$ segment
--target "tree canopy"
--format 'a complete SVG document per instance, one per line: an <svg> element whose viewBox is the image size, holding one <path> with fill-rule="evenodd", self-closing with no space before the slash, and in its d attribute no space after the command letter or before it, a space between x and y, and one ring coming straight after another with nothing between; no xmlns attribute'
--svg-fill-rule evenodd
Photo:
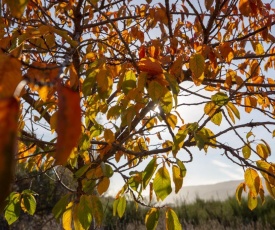
<svg viewBox="0 0 275 230"><path fill-rule="evenodd" d="M236 189L236 197L240 202L243 191L247 192L249 209L257 207L258 197L264 202L265 192L275 198L275 168L271 155L275 145L268 144L275 135L275 76L275 43L274 30L275 18L273 1L249 0L209 0L201 1L181 0L146 1L124 0L68 0L64 1L46 0L2 0L0 15L0 80L0 202L9 225L17 220L21 209L31 215L35 214L36 204L35 191L28 190L11 192L9 186L15 182L14 176L18 167L24 168L27 172L39 174L53 172L60 183L68 191L53 208L53 215L62 221L64 229L88 229L93 221L97 227L101 225L104 213L100 197L111 187L110 178L117 173L125 181L113 204L113 214L123 217L128 195L138 204L151 207L145 218L146 228L156 229L160 207L153 205L152 199L163 200L173 191L179 192L183 185L183 179L187 174L185 164L192 164L194 148L206 152L218 151L244 171L244 182ZM174 209L165 205L166 229L182 229ZM66 185L58 173L58 168L64 168L70 172L75 183L73 187ZM263 176L267 191L264 191L261 177ZM143 191L148 191L145 197Z"/></svg>

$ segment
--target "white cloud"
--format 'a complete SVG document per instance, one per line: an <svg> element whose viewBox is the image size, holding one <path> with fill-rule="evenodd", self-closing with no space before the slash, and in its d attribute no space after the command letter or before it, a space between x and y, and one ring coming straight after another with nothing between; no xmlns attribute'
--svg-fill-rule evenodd
<svg viewBox="0 0 275 230"><path fill-rule="evenodd" d="M232 170L224 169L226 168L222 168L218 171L220 171L225 174L229 177L229 179L239 180L243 179L243 174L236 172L232 172Z"/></svg>
<svg viewBox="0 0 275 230"><path fill-rule="evenodd" d="M216 160L212 160L212 163L222 168L231 168L231 166L220 161Z"/></svg>

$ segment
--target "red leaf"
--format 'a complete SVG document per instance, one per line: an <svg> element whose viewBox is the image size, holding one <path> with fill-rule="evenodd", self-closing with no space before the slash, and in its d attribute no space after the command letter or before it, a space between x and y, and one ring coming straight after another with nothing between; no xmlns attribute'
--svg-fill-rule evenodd
<svg viewBox="0 0 275 230"><path fill-rule="evenodd" d="M57 129L56 129L58 137L57 138L57 142L55 160L56 158L56 164L65 164L70 154L74 147L76 147L81 133L81 115L80 100L79 93L63 85L59 81L58 88L58 108L59 108L57 120Z"/></svg>
<svg viewBox="0 0 275 230"><path fill-rule="evenodd" d="M15 162L14 158L17 146L16 143L17 125L19 109L19 105L16 99L12 97L13 98L1 99L0 102L0 186L0 211L2 211L3 205L4 200L5 200L9 193L9 189L13 178L15 167Z"/></svg>

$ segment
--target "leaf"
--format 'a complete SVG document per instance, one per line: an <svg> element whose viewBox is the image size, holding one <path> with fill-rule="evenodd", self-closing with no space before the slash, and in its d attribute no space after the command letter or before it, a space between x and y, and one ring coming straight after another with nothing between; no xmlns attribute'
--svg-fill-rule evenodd
<svg viewBox="0 0 275 230"><path fill-rule="evenodd" d="M222 121L222 112L219 112L215 114L211 119L212 122L217 125L220 126L220 125Z"/></svg>
<svg viewBox="0 0 275 230"><path fill-rule="evenodd" d="M164 113L166 114L170 113L173 107L173 98L171 93L166 87L166 92L164 96L164 97L161 98L160 105Z"/></svg>
<svg viewBox="0 0 275 230"><path fill-rule="evenodd" d="M16 221L19 217L20 213L20 201L21 197L19 193L14 192L10 194L10 195L7 199L8 204L7 205L5 208L4 214L5 218L7 221L9 225L10 225Z"/></svg>
<svg viewBox="0 0 275 230"><path fill-rule="evenodd" d="M166 229L169 230L182 230L182 227L179 221L177 214L176 215L175 211L170 208L168 208L165 214L166 224Z"/></svg>
<svg viewBox="0 0 275 230"><path fill-rule="evenodd" d="M245 98L245 111L248 113L250 113L254 107L255 108L257 105L257 99L253 97L249 96L248 96L246 97Z"/></svg>
<svg viewBox="0 0 275 230"><path fill-rule="evenodd" d="M21 63L15 58L8 56L4 54L0 54L0 99L5 98L11 97L14 95L16 88L22 79L21 68ZM19 95L21 93L19 92L15 94Z"/></svg>
<svg viewBox="0 0 275 230"><path fill-rule="evenodd" d="M173 181L175 185L175 192L177 195L178 191L182 188L183 181L182 172L178 166L174 165L173 165L172 169L173 177Z"/></svg>
<svg viewBox="0 0 275 230"><path fill-rule="evenodd" d="M152 230L156 229L158 223L159 217L159 210L156 208L151 208L147 213L145 217L145 221L146 229L148 230Z"/></svg>
<svg viewBox="0 0 275 230"><path fill-rule="evenodd" d="M207 10L208 12L213 4L214 0L205 0L205 6Z"/></svg>
<svg viewBox="0 0 275 230"><path fill-rule="evenodd" d="M244 16L248 17L251 11L250 7L250 3L248 2L251 0L240 0L239 3L239 7L238 5L240 13Z"/></svg>
<svg viewBox="0 0 275 230"><path fill-rule="evenodd" d="M239 120L240 118L240 114L238 110L232 102L228 102L226 106L227 108L231 108L230 109Z"/></svg>
<svg viewBox="0 0 275 230"><path fill-rule="evenodd" d="M156 194L159 199L164 200L172 191L170 175L167 169L164 166L160 168L159 169L156 174L153 183L153 188Z"/></svg>
<svg viewBox="0 0 275 230"><path fill-rule="evenodd" d="M256 146L256 151L259 156L263 159L266 160L266 159L270 154L270 152L266 145L265 145L261 143Z"/></svg>
<svg viewBox="0 0 275 230"><path fill-rule="evenodd" d="M147 58L142 58L138 64L140 70L144 72L146 72L151 75L155 75L163 73L163 70L160 64L156 59L149 57Z"/></svg>
<svg viewBox="0 0 275 230"><path fill-rule="evenodd" d="M135 74L132 70L128 70L130 71L127 71L124 77L122 85L122 89L124 93L125 94L127 95L131 89L135 88L136 86L136 82L137 80Z"/></svg>
<svg viewBox="0 0 275 230"><path fill-rule="evenodd" d="M53 113L50 119L51 134L52 133L54 133L56 129L57 125L58 112L54 112L56 113Z"/></svg>
<svg viewBox="0 0 275 230"><path fill-rule="evenodd" d="M157 167L156 160L156 158L153 158L148 164L144 170L142 174L142 177L143 189L145 189L150 181Z"/></svg>
<svg viewBox="0 0 275 230"><path fill-rule="evenodd" d="M170 113L166 115L166 118L167 122L172 129L174 129L176 127L177 121L177 116Z"/></svg>
<svg viewBox="0 0 275 230"><path fill-rule="evenodd" d="M21 205L21 207L23 211L28 213L30 215L34 215L36 208L36 201L33 195L31 194L24 194L24 191L22 194Z"/></svg>
<svg viewBox="0 0 275 230"><path fill-rule="evenodd" d="M248 207L250 210L254 210L257 206L258 202L257 197L253 197L255 196L249 192L248 199Z"/></svg>
<svg viewBox="0 0 275 230"><path fill-rule="evenodd" d="M69 88L64 86L59 81L58 88L58 105L59 111L58 109L57 127L56 131L58 136L57 137L57 141L55 158L56 160L55 165L62 165L66 163L69 156L74 147L77 145L81 132L81 115L80 100L79 93Z"/></svg>
<svg viewBox="0 0 275 230"><path fill-rule="evenodd" d="M223 42L222 44L221 42L220 48L219 46L221 54L224 59L225 59L227 63L230 63L231 61L234 57L234 52L232 48L231 47L229 42Z"/></svg>
<svg viewBox="0 0 275 230"><path fill-rule="evenodd" d="M66 208L69 203L70 194L67 194L61 198L55 205L52 211L53 214L56 219L57 219L63 214L66 209Z"/></svg>
<svg viewBox="0 0 275 230"><path fill-rule="evenodd" d="M192 76L197 80L199 79L200 84L202 82L204 77L202 77L204 72L205 63L205 59L204 58L201 54L197 53L193 54L192 54L189 61L189 67L192 72ZM200 85L199 83L198 85Z"/></svg>
<svg viewBox="0 0 275 230"><path fill-rule="evenodd" d="M97 187L97 192L98 190L99 195L101 195L108 190L110 183L110 179L108 177L104 177L100 183L99 183Z"/></svg>
<svg viewBox="0 0 275 230"><path fill-rule="evenodd" d="M93 216L92 215L92 205L90 196L86 195L82 195L80 198L80 199L77 210L77 217L80 223L84 229L88 229L90 226L91 225Z"/></svg>
<svg viewBox="0 0 275 230"><path fill-rule="evenodd" d="M90 196L91 201L92 205L92 214L94 218L97 225L98 226L100 226L102 223L104 214L103 209L102 203L101 202L97 196L91 195L93 196Z"/></svg>
<svg viewBox="0 0 275 230"><path fill-rule="evenodd" d="M248 159L250 157L251 153L251 148L249 144L245 145L242 149L242 152L245 159Z"/></svg>
<svg viewBox="0 0 275 230"><path fill-rule="evenodd" d="M236 190L236 191L235 195L237 200L240 206L241 202L242 194L243 190L245 190L245 183L240 183Z"/></svg>
<svg viewBox="0 0 275 230"><path fill-rule="evenodd" d="M105 129L104 132L104 138L107 143L111 144L115 141L115 137L113 132L109 129Z"/></svg>
<svg viewBox="0 0 275 230"><path fill-rule="evenodd" d="M118 199L117 209L117 213L120 218L122 218L124 214L126 207L126 200L125 196L123 196Z"/></svg>
<svg viewBox="0 0 275 230"><path fill-rule="evenodd" d="M10 9L12 17L19 18L21 18L29 1L30 0L8 0L7 2L8 6Z"/></svg>
<svg viewBox="0 0 275 230"><path fill-rule="evenodd" d="M166 87L160 84L159 82L155 81L151 81L148 86L148 93L150 97L153 101L157 101L162 97L164 96L167 91L168 91Z"/></svg>
<svg viewBox="0 0 275 230"><path fill-rule="evenodd" d="M229 99L227 95L226 94L221 92L217 92L216 94L211 96L211 100L216 104L214 105L221 106L225 105L227 104Z"/></svg>
<svg viewBox="0 0 275 230"><path fill-rule="evenodd" d="M178 131L178 132L173 139L173 143L172 150L173 154L176 154L180 149L183 145L185 139L187 135L188 131L186 128L186 125L182 126Z"/></svg>
<svg viewBox="0 0 275 230"><path fill-rule="evenodd" d="M15 168L15 161L14 157L17 150L16 148L17 144L16 140L17 136L17 127L19 108L19 104L15 98L8 98L6 99L0 99L0 186L0 212L3 210L4 202L9 193L11 183L13 179Z"/></svg>
<svg viewBox="0 0 275 230"><path fill-rule="evenodd" d="M72 200L66 207L66 209L62 216L62 225L64 229L65 230L72 230L72 215L73 217L72 212L74 202L73 204Z"/></svg>

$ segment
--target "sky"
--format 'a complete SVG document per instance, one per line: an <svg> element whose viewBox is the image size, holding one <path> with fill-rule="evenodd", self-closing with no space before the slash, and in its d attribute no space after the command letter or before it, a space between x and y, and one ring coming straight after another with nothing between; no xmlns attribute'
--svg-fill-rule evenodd
<svg viewBox="0 0 275 230"><path fill-rule="evenodd" d="M202 150L200 152L197 148L193 148L192 151L193 156L193 160L191 163L185 164L187 171L186 178L185 176L183 186L197 185L214 184L220 182L234 180L242 180L244 175L244 170L239 166L233 163L225 156L224 156L222 151L209 148L208 153L206 153ZM114 175L111 179L111 184L107 194L114 194L118 192L123 185L123 182L119 175L114 174ZM197 111L204 111L198 105L197 110L192 111L192 114L188 114L184 111L181 112L186 124L187 123L197 121L200 115ZM263 120L267 119L262 115L253 115L242 112L240 117L244 116L247 121ZM55 137L54 134L46 133L44 132L39 135L44 135L44 139L52 139ZM258 136L265 136L265 130L259 128ZM219 130L223 126L219 127L213 125L213 127L208 127L211 129L213 128L214 133ZM230 135L225 137L231 141L235 139L234 135ZM270 139L268 141L271 147L275 147L274 144L274 140ZM269 159L275 161L275 155ZM141 167L136 170L143 170L145 167ZM248 130L242 130L239 132L248 132ZM178 154L185 154L181 150Z"/></svg>

